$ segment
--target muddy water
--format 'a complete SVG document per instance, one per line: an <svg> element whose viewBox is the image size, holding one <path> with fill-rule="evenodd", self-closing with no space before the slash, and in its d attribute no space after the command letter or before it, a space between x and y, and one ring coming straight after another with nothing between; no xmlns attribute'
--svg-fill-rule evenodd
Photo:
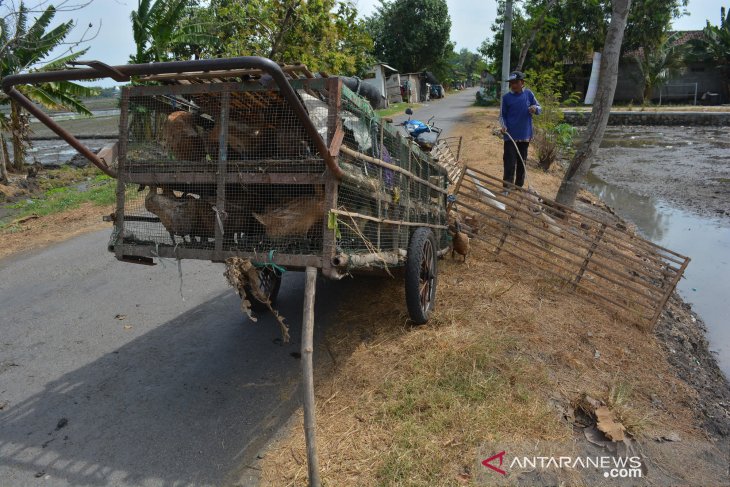
<svg viewBox="0 0 730 487"><path fill-rule="evenodd" d="M586 185L622 217L633 222L644 236L658 244L688 256L692 259L678 287L680 293L702 317L707 325L711 351L716 351L719 364L726 376L730 376L730 217L730 147L726 128L646 127L610 127Z"/></svg>

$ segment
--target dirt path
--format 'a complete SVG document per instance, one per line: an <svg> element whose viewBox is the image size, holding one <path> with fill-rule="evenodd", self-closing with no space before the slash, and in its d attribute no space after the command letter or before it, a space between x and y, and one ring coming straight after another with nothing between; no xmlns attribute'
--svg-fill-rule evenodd
<svg viewBox="0 0 730 487"><path fill-rule="evenodd" d="M102 221L103 215L110 215L112 207L102 207L87 203L78 208L60 213L39 218L27 217L19 220L16 224L0 233L0 259L17 253L35 250L93 231L105 228L111 228L110 224Z"/></svg>

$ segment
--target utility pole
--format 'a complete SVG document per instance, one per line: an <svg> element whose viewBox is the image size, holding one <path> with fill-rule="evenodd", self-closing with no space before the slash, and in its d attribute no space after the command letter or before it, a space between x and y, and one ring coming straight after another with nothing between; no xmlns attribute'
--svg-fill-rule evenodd
<svg viewBox="0 0 730 487"><path fill-rule="evenodd" d="M506 0L504 18L503 41L502 79L502 84L501 82L502 89L501 93L503 95L508 92L508 81L507 81L510 71L510 67L512 27L512 16L513 18L512 10L513 0Z"/></svg>

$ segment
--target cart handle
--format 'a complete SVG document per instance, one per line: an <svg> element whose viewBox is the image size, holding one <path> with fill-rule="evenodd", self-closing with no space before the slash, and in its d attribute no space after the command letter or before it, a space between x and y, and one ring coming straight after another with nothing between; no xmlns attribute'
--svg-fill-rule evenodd
<svg viewBox="0 0 730 487"><path fill-rule="evenodd" d="M19 84L32 84L59 81L85 80L112 77L121 79L137 76L182 73L194 71L222 71L238 69L258 69L270 75L304 127L308 135L314 143L320 155L336 179L342 179L343 173L334 156L329 152L325 142L309 117L304 106L287 80L280 66L270 59L253 56L245 56L232 58L166 62L112 66L96 61L85 62L90 68L28 73L6 76L2 81L2 90L11 98L17 102L106 174L116 178L117 172L90 150L76 138L52 119L14 87Z"/></svg>

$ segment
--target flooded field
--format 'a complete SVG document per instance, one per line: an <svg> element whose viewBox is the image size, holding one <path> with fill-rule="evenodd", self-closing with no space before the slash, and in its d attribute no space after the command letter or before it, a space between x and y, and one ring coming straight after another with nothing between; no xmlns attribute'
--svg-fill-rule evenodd
<svg viewBox="0 0 730 487"><path fill-rule="evenodd" d="M588 181L588 187L624 218L634 223L645 237L658 244L689 256L692 260L679 286L679 292L703 318L707 326L711 350L716 351L719 364L726 376L730 376L730 329L727 325L730 314L730 214L730 140L728 127L609 127Z"/></svg>

